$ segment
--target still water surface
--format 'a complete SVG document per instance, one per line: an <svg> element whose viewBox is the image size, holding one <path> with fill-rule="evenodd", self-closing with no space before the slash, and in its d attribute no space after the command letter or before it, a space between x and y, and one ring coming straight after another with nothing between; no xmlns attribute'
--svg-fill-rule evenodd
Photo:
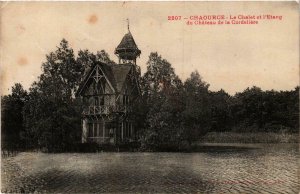
<svg viewBox="0 0 300 194"><path fill-rule="evenodd" d="M2 176L4 187L10 187L11 184L22 182L23 187L32 187L34 191L41 192L67 192L72 193L77 192L102 192L115 193L119 192L130 193L231 193L298 193L299 189L297 160L298 148L296 144L260 144L244 145L215 144L211 145L205 145L196 153L96 153L92 154L88 153L84 154L79 153L59 154L27 153L21 153L14 157L2 160L2 167L6 168L6 172ZM12 164L18 167L20 172L24 172L17 176L11 175L15 171L8 169Z"/></svg>

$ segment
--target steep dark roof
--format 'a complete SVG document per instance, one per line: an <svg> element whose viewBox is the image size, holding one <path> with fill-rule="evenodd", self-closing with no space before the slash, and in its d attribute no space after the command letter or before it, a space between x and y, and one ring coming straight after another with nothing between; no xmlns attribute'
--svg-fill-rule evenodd
<svg viewBox="0 0 300 194"><path fill-rule="evenodd" d="M109 80L115 90L116 91L117 91L116 88L117 88L115 78L111 68L112 65L106 64L104 63L100 65L100 66L108 80Z"/></svg>
<svg viewBox="0 0 300 194"><path fill-rule="evenodd" d="M134 40L132 35L129 30L129 32L126 34L125 34L120 43L115 50L115 53L119 58L124 59L132 60L139 56L141 53L141 52L138 48Z"/></svg>
<svg viewBox="0 0 300 194"><path fill-rule="evenodd" d="M99 62L100 63L95 64L89 69L79 87L77 91L76 96L81 95L89 80L90 76L97 65L99 65L105 76L111 84L115 92L121 92L122 89L127 76L129 73L132 67L132 64L107 64Z"/></svg>
<svg viewBox="0 0 300 194"><path fill-rule="evenodd" d="M132 67L132 65L130 64L114 64L116 65L112 65L111 68L114 77L115 85L115 90L119 92L122 90L123 86L127 76L130 71Z"/></svg>
<svg viewBox="0 0 300 194"><path fill-rule="evenodd" d="M120 43L117 47L116 50L119 49L138 49L137 45L136 44L131 33L129 32L126 34L125 34Z"/></svg>

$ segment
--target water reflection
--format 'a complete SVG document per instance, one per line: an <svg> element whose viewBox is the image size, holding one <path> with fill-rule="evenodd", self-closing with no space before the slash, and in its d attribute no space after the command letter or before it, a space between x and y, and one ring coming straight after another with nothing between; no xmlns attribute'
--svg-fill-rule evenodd
<svg viewBox="0 0 300 194"><path fill-rule="evenodd" d="M4 161L4 163L15 163L21 170L25 172L25 176L15 177L14 181L25 182L31 179L27 177L33 177L40 180L30 184L34 186L34 191L43 192L106 192L113 193L118 192L141 193L247 193L298 193L299 187L297 172L297 145L293 144L268 145L262 144L243 145L217 144L205 144L199 146L197 152L189 153L119 153L77 154L37 154L23 153L13 158L13 161Z"/></svg>

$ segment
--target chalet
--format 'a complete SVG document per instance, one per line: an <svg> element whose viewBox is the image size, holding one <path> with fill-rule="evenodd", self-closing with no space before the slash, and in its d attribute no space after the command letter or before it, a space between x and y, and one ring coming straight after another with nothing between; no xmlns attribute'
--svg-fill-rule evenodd
<svg viewBox="0 0 300 194"><path fill-rule="evenodd" d="M77 92L77 96L81 97L84 106L82 116L82 143L91 142L95 142L101 144L122 144L136 141L136 134L135 123L132 114L133 108L135 104L139 99L140 93L139 81L140 75L140 68L136 64L136 59L140 56L141 52L138 48L128 27L128 32L122 39L120 43L115 50L115 54L119 57L119 64L111 64L100 62L94 64L87 71Z"/></svg>

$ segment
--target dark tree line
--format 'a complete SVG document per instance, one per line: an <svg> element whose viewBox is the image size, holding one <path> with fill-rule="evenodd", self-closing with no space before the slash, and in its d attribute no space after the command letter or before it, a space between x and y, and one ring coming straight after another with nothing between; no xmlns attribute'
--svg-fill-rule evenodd
<svg viewBox="0 0 300 194"><path fill-rule="evenodd" d="M22 111L25 104L28 98L28 93L23 89L22 85L18 83L12 87L12 94L1 97L1 137L2 149L11 150L15 150L25 145L24 137L25 131L23 124L23 120Z"/></svg>
<svg viewBox="0 0 300 194"><path fill-rule="evenodd" d="M259 88L254 86L232 96L222 90L215 92L209 90L209 84L205 82L197 71L193 72L188 79L182 82L169 62L156 53L151 53L147 65L147 71L140 79L142 94L140 102L134 108L134 115L137 121L139 140L142 149L156 150L173 148L178 149L184 149L209 131L262 132L297 132L299 125L299 86L291 91L263 91ZM74 96L82 77L95 61L103 61L107 63L114 63L103 50L94 54L87 50L79 51L76 58L66 39L62 41L55 51L46 56L46 62L42 64L42 72L37 81L33 83L28 92L24 90L21 84L16 84L12 89L12 94L3 96L1 100L1 127L2 147L6 149L29 148L39 148L51 151L61 151L68 150L81 140L81 119L82 105Z"/></svg>
<svg viewBox="0 0 300 194"><path fill-rule="evenodd" d="M209 84L202 80L200 74L196 71L191 73L190 77L183 83L175 73L170 63L156 53L151 53L147 65L147 71L141 78L143 97L143 110L138 111L144 114L142 122L144 122L141 141L145 148L156 149L167 148L184 149L190 146L192 142L199 140L204 134L211 131L222 132L226 131L245 132L297 132L299 127L299 86L291 91L263 91L259 88L254 86L232 96L222 90L215 92L209 90Z"/></svg>

